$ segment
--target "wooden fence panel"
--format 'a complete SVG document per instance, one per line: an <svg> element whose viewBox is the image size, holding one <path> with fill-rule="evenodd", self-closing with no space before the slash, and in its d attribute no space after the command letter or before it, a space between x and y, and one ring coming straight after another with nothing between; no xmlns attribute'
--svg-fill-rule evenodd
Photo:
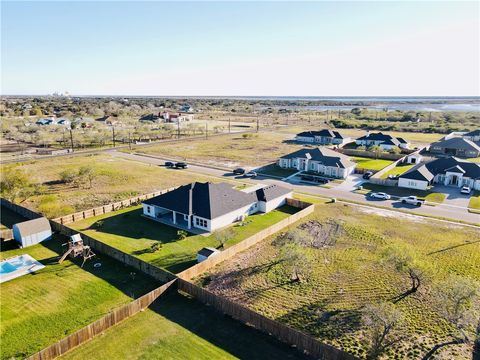
<svg viewBox="0 0 480 360"><path fill-rule="evenodd" d="M155 300L168 291L176 288L176 278L167 283L131 302L112 311L104 316L100 319L88 325L72 334L27 358L29 360L50 360L62 355L76 347L90 340L103 332L109 328L134 315L151 305Z"/></svg>
<svg viewBox="0 0 480 360"><path fill-rule="evenodd" d="M182 279L178 279L178 290L182 291L194 297L204 304L209 305L221 312L228 315L241 322L273 336L279 340L290 345L294 345L301 351L305 351L317 359L330 360L353 360L357 359L356 357L319 341L311 336L289 327L285 325L255 312L241 305L217 295L211 292Z"/></svg>

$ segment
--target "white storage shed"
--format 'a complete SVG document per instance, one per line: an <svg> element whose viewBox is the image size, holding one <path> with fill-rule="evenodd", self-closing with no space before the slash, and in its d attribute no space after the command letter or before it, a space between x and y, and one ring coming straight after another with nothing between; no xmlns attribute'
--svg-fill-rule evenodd
<svg viewBox="0 0 480 360"><path fill-rule="evenodd" d="M42 217L35 219L19 223L13 225L13 235L14 239L18 242L21 247L25 247L33 245L52 238L52 232L50 224L47 218Z"/></svg>

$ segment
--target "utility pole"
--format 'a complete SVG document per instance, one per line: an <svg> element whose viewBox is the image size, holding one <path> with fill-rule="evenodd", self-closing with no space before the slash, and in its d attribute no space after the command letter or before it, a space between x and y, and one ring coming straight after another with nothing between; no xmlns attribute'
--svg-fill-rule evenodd
<svg viewBox="0 0 480 360"><path fill-rule="evenodd" d="M180 120L179 122L177 117L177 139L181 138L180 137Z"/></svg>
<svg viewBox="0 0 480 360"><path fill-rule="evenodd" d="M341 115L341 111L339 107L338 112L338 119L340 119Z"/></svg>
<svg viewBox="0 0 480 360"><path fill-rule="evenodd" d="M71 148L72 152L74 152L74 148L73 135L72 130L70 127L70 132Z"/></svg>
<svg viewBox="0 0 480 360"><path fill-rule="evenodd" d="M129 131L128 135L129 149L131 150L132 149L131 142L131 132Z"/></svg>
<svg viewBox="0 0 480 360"><path fill-rule="evenodd" d="M328 122L329 119L329 110L327 108L326 118Z"/></svg>
<svg viewBox="0 0 480 360"><path fill-rule="evenodd" d="M431 123L431 120L432 112L429 112L429 123Z"/></svg>
<svg viewBox="0 0 480 360"><path fill-rule="evenodd" d="M257 115L256 130L257 134L259 131L259 116Z"/></svg>
<svg viewBox="0 0 480 360"><path fill-rule="evenodd" d="M208 138L208 122L206 122L205 125L205 134L207 140Z"/></svg>
<svg viewBox="0 0 480 360"><path fill-rule="evenodd" d="M231 119L229 116L228 125L228 132L231 133Z"/></svg>
<svg viewBox="0 0 480 360"><path fill-rule="evenodd" d="M116 145L115 142L115 128L112 124L112 135L113 147L117 146Z"/></svg>

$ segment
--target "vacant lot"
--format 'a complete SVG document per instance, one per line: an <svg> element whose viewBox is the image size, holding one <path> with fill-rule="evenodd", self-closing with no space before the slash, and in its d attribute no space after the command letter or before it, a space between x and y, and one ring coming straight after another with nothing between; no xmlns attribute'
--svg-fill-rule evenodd
<svg viewBox="0 0 480 360"><path fill-rule="evenodd" d="M28 254L47 266L35 274L25 275L0 285L1 301L1 324L2 359L23 358L43 348L86 325L98 319L113 309L132 300L159 286L153 279L144 276L140 273L132 274L133 269L107 257L99 256L88 262L81 268L81 262L66 260L61 265L57 262L62 250L61 244L66 242L65 237L56 237L50 241L24 249L16 249L0 252L1 259L17 255ZM92 266L99 261L102 265L98 269Z"/></svg>
<svg viewBox="0 0 480 360"><path fill-rule="evenodd" d="M366 357L368 328L362 319L364 307L382 301L390 304L401 313L401 325L395 330L405 338L388 350L385 359L421 358L435 345L450 340L453 329L440 314L441 301L434 294L444 290L441 282L452 277L456 279L466 279L477 284L480 280L480 252L479 231L475 229L433 222L406 215L380 210L357 208L340 204L317 204L315 213L296 228L313 237L314 242L296 246L301 255L293 256L297 261L292 265L292 254L284 251L294 244L285 235L270 239L220 265L198 281L212 291L241 303L271 318L278 320L316 337L325 342L362 357ZM422 273L422 283L416 292L408 293L411 285L408 274L389 261L390 254L395 251L408 257L406 261ZM471 358L472 345L454 345L441 348L435 358L450 359L462 359ZM301 273L300 281L293 279L292 268ZM472 338L474 329L472 325L465 330Z"/></svg>
<svg viewBox="0 0 480 360"><path fill-rule="evenodd" d="M376 159L361 157L354 156L350 158L352 159L351 160L358 164L357 167L362 169L378 171L381 170L387 166L392 164L395 161L389 160L380 159Z"/></svg>
<svg viewBox="0 0 480 360"><path fill-rule="evenodd" d="M149 309L123 322L92 341L65 355L62 359L169 359L273 359L307 359L301 353L277 341L273 337L268 336L231 319L200 303L193 299L177 294L172 294L161 298Z"/></svg>
<svg viewBox="0 0 480 360"><path fill-rule="evenodd" d="M25 171L35 183L42 184L40 188L40 195L36 195L29 198L22 205L41 212L50 217L54 217L130 198L139 195L195 181L208 181L212 178L181 171L177 171L173 177L171 172L164 168L102 154L97 155L54 158L47 160L39 160L17 165L17 167ZM94 177L91 188L88 183L79 185L65 183L61 181L61 171L71 171L78 172L83 166L89 166L93 169ZM1 166L3 172L6 166Z"/></svg>
<svg viewBox="0 0 480 360"><path fill-rule="evenodd" d="M302 145L287 143L285 140L292 137L281 133L269 132L261 132L248 134L250 137L245 138L238 134L216 137L212 137L207 140L204 139L178 143L168 143L139 148L138 152L154 155L158 155L191 161L198 161L214 165L233 168L239 166L256 166L265 165L276 161L281 156L297 150L303 147Z"/></svg>
<svg viewBox="0 0 480 360"><path fill-rule="evenodd" d="M215 236L190 235L180 240L177 234L177 229L157 222L153 220L142 217L142 207L136 206L96 217L91 218L69 225L72 227L90 236L125 252L139 257L143 260L176 273L196 264L196 253L203 247L217 247L221 245ZM297 210L289 206L285 206L266 214L256 214L248 217L241 227L239 222L232 227L233 237L224 245L228 247L285 218ZM158 250L152 251L151 246L157 243L161 244Z"/></svg>

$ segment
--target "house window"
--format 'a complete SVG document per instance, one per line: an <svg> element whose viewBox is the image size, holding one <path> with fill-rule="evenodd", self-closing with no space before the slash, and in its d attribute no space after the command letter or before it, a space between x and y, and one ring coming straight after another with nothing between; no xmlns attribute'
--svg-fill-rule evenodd
<svg viewBox="0 0 480 360"><path fill-rule="evenodd" d="M417 186L417 183L414 181L408 181L408 185L411 186Z"/></svg>
<svg viewBox="0 0 480 360"><path fill-rule="evenodd" d="M207 220L202 219L200 218L196 218L195 223L198 226L206 228L207 226Z"/></svg>

